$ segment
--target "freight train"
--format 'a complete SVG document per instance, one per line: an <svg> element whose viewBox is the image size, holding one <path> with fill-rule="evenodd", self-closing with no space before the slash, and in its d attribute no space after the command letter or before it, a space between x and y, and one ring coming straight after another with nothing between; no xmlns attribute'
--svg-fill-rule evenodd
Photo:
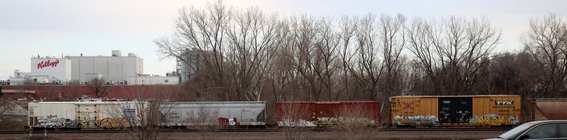
<svg viewBox="0 0 567 140"><path fill-rule="evenodd" d="M521 97L517 95L472 95L470 96L396 96L390 97L389 121L383 123L380 114L382 107L379 101L338 101L330 102L298 101L276 102L274 106L268 108L266 101L223 101L201 102L165 102L129 101L100 101L54 102L30 102L28 108L28 126L32 128L54 128L58 129L71 128L85 128L116 129L140 126L139 120L147 117L149 113L158 114L161 126L171 128L189 128L204 125L213 125L225 127L287 127L291 126L312 127L339 125L350 119L364 122L369 126L377 126L386 123L394 127L439 127L456 126L479 127L502 126L512 126L521 123Z"/></svg>

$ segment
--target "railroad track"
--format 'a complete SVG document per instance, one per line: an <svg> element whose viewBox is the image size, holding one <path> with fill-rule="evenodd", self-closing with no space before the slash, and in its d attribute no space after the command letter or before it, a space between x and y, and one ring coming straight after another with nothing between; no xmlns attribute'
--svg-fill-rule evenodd
<svg viewBox="0 0 567 140"><path fill-rule="evenodd" d="M440 127L438 128L379 128L380 130L385 131L507 131L511 129L513 128L511 127L494 127L480 128L458 127L454 128L448 127Z"/></svg>
<svg viewBox="0 0 567 140"><path fill-rule="evenodd" d="M374 129L377 131L506 131L511 129L511 127L497 127L493 128L368 128L370 129ZM51 134L56 133L60 134L69 133L131 133L137 130L123 130L101 129L88 129L84 130L74 129L51 129L49 130L35 130L31 132L34 134L38 134L47 133ZM222 132L282 132L286 131L286 128L250 128L246 129L219 129L209 130L207 131ZM191 132L201 132L204 130L196 129L163 129L159 132L166 133ZM305 131L318 132L322 132L333 131L333 128L301 128ZM21 131L0 131L0 134L29 134L30 131L19 130Z"/></svg>

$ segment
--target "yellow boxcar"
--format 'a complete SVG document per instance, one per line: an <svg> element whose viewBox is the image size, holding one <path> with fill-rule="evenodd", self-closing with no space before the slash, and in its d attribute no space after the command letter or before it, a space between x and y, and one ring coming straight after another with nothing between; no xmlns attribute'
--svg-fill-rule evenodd
<svg viewBox="0 0 567 140"><path fill-rule="evenodd" d="M395 126L412 126L416 127L425 126L473 126L477 127L482 126L500 126L515 125L519 124L521 108L521 97L518 95L470 95L468 96L396 96L390 97L391 108L390 113L390 123Z"/></svg>

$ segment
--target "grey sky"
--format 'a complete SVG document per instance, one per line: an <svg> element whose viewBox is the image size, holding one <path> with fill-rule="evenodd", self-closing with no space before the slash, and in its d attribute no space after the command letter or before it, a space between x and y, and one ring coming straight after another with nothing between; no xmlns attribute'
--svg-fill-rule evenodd
<svg viewBox="0 0 567 140"><path fill-rule="evenodd" d="M13 75L13 70L30 71L30 57L39 55L46 56L77 55L81 53L85 55L110 55L112 49L121 50L123 54L131 52L136 54L144 59L144 72L150 74L157 74L162 75L175 69L175 61L171 59L160 60L160 55L156 53L157 47L153 44L153 40L172 33L172 23L176 17L179 8L186 7L204 7L209 0L28 0L0 1L0 75L0 79L4 80ZM417 16L426 18L439 19L446 18L452 15L463 17L477 17L486 16L491 20L494 26L502 31L502 39L496 51L517 51L521 49L521 43L519 39L522 33L527 31L530 18L541 17L549 13L557 13L563 16L567 14L567 1L557 0L540 0L536 1L518 0L467 0L463 1L447 0L390 0L386 1L374 0L363 1L359 0L225 0L225 4L238 8L257 6L267 13L277 13L282 16L300 15L324 16L333 18L345 15L358 16L363 16L369 13L379 15L383 13L388 15L403 14L410 19Z"/></svg>

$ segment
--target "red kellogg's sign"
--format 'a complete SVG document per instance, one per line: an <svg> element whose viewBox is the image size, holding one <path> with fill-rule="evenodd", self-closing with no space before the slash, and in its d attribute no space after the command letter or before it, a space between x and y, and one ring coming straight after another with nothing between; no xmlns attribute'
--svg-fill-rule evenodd
<svg viewBox="0 0 567 140"><path fill-rule="evenodd" d="M50 67L55 67L59 64L59 60L57 59L53 61L52 60L42 61L41 62L37 64L37 69L43 69L41 68L52 66Z"/></svg>

